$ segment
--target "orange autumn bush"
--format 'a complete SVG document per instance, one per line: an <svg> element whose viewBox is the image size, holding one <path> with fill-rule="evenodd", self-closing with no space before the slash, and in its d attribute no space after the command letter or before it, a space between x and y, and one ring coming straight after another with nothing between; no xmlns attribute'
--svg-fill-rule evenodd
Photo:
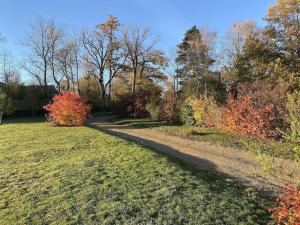
<svg viewBox="0 0 300 225"><path fill-rule="evenodd" d="M221 130L225 132L233 133L244 136L249 137L257 137L262 139L275 137L277 132L274 123L275 119L273 113L273 104L258 104L258 100L250 95L241 96L236 99L235 100L230 94L227 99L227 105L223 109L223 119L220 126Z"/></svg>
<svg viewBox="0 0 300 225"><path fill-rule="evenodd" d="M300 225L300 187L294 187L290 185L287 185L284 193L282 194L277 198L278 206L270 209L269 208L269 212L272 213L272 217L276 224L293 225Z"/></svg>
<svg viewBox="0 0 300 225"><path fill-rule="evenodd" d="M51 123L55 126L80 126L84 124L91 109L90 105L88 105L84 99L74 92L70 91L66 91L68 92L63 92L53 97L53 102L43 107L43 108L49 112L48 118Z"/></svg>

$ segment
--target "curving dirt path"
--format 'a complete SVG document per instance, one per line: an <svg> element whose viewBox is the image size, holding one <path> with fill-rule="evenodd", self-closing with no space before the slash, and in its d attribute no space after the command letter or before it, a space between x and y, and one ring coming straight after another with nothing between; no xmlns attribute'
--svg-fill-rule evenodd
<svg viewBox="0 0 300 225"><path fill-rule="evenodd" d="M109 122L115 117L111 116L101 116L90 120L88 124L90 126L108 133L114 135L148 146L167 155L180 159L198 169L211 171L226 176L228 180L247 186L251 186L256 188L262 193L268 195L272 195L281 190L284 185L292 179L290 177L281 174L263 175L258 172L261 166L253 154L248 151L212 145L208 143L190 140L157 132L155 129L134 127L135 126L119 125ZM289 160L277 159L273 163L278 165L281 168L287 168L291 163ZM295 172L296 176L300 178L300 166L297 165Z"/></svg>

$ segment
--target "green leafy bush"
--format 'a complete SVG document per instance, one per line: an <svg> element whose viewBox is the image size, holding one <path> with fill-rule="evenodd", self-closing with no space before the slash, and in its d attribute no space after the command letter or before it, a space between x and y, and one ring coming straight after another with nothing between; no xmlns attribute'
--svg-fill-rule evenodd
<svg viewBox="0 0 300 225"><path fill-rule="evenodd" d="M191 106L186 103L188 102L185 102L181 105L180 110L180 121L186 125L189 126L193 126L197 123L196 122L193 115L193 111Z"/></svg>
<svg viewBox="0 0 300 225"><path fill-rule="evenodd" d="M160 99L156 97L154 97L149 100L149 101L145 106L146 111L149 113L151 119L154 120L158 120L160 107Z"/></svg>
<svg viewBox="0 0 300 225"><path fill-rule="evenodd" d="M290 125L290 128L287 133L284 133L284 134L286 138L292 140L290 141L299 142L300 144L300 91L292 93L288 97L287 105L288 117L288 121Z"/></svg>
<svg viewBox="0 0 300 225"><path fill-rule="evenodd" d="M0 90L0 126L2 123L2 118L4 114L9 114L14 112L15 108L15 107L11 98L5 93Z"/></svg>
<svg viewBox="0 0 300 225"><path fill-rule="evenodd" d="M293 142L298 143L300 144L300 91L298 91L291 94L288 97L287 105L288 119L290 126L287 132L282 132L284 137L289 140ZM300 146L298 145L292 149L293 153L295 156L295 160L300 163Z"/></svg>

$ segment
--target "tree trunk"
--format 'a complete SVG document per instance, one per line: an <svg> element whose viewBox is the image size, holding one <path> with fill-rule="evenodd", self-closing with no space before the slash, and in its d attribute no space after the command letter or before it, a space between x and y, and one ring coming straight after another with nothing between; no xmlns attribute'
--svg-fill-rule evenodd
<svg viewBox="0 0 300 225"><path fill-rule="evenodd" d="M109 87L108 94L108 102L107 102L109 107L110 107L111 93L111 86L112 78L113 74L112 69L113 51L112 45L113 43L113 35L112 30L110 31L109 42L110 42L109 47L110 56L109 63L109 84L108 89Z"/></svg>
<svg viewBox="0 0 300 225"><path fill-rule="evenodd" d="M44 89L43 87L44 91L44 96L48 98L47 87L48 86L47 83L47 62L44 58Z"/></svg>
<svg viewBox="0 0 300 225"><path fill-rule="evenodd" d="M103 113L105 110L106 104L104 103L106 103L105 99L106 95L105 97L105 90L103 86L101 93L102 108Z"/></svg>
<svg viewBox="0 0 300 225"><path fill-rule="evenodd" d="M108 95L108 105L110 108L111 100L111 91L112 87L110 82L109 86Z"/></svg>
<svg viewBox="0 0 300 225"><path fill-rule="evenodd" d="M0 112L0 125L2 125L2 122L3 112Z"/></svg>
<svg viewBox="0 0 300 225"><path fill-rule="evenodd" d="M133 76L132 91L132 96L134 96L136 87L136 80L137 72L135 68L133 72Z"/></svg>
<svg viewBox="0 0 300 225"><path fill-rule="evenodd" d="M207 82L205 77L204 84L204 95L207 99L208 94L207 91Z"/></svg>
<svg viewBox="0 0 300 225"><path fill-rule="evenodd" d="M60 83L56 78L55 73L54 62L53 64L54 59L52 57L51 65L52 75L53 79L55 82L57 86L57 87L59 94L61 90L60 89Z"/></svg>
<svg viewBox="0 0 300 225"><path fill-rule="evenodd" d="M33 121L35 117L35 110L33 106L32 108L32 117Z"/></svg>
<svg viewBox="0 0 300 225"><path fill-rule="evenodd" d="M55 74L54 72L52 73L53 79L55 82L59 93L61 91L60 82L56 79Z"/></svg>
<svg viewBox="0 0 300 225"><path fill-rule="evenodd" d="M105 93L105 87L103 81L104 80L99 79L100 94L101 108L102 111L105 111L105 96L106 98Z"/></svg>
<svg viewBox="0 0 300 225"><path fill-rule="evenodd" d="M76 84L77 88L77 91L79 95L81 94L80 90L79 77L79 68L78 59L76 55L75 57L75 61L76 65L75 63L76 67L76 78L77 86Z"/></svg>
<svg viewBox="0 0 300 225"><path fill-rule="evenodd" d="M71 79L67 78L67 91L70 91L70 80Z"/></svg>
<svg viewBox="0 0 300 225"><path fill-rule="evenodd" d="M110 70L109 73L109 78L108 93L108 102L107 102L109 107L110 107L111 97L111 89L112 85L111 85L113 73L112 75L112 69L111 64L109 70Z"/></svg>

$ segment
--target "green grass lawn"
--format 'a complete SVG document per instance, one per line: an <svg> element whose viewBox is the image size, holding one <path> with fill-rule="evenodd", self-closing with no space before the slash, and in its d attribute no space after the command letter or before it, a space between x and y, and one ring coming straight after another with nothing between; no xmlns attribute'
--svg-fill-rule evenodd
<svg viewBox="0 0 300 225"><path fill-rule="evenodd" d="M0 127L0 224L7 225L14 224L223 224L266 224L270 221L266 209L268 201L256 195L254 191L237 187L221 178L205 172L195 171L177 161L171 159L152 150L88 127L68 128L62 128L52 127L43 122L29 123L19 122L15 123L11 122Z"/></svg>
<svg viewBox="0 0 300 225"><path fill-rule="evenodd" d="M239 137L235 135L223 133L215 129L196 127L190 127L179 124L167 124L163 122L156 122L149 119L123 119L115 122L117 124L126 124L134 126L145 127L152 128L160 132L167 134L178 136L184 138L189 138L195 140L208 142L212 144L220 145L226 147L232 147L240 149L247 149L246 144L252 146L254 145L260 147L261 151L269 155L279 157L292 159L295 158L294 152L291 150L297 145L295 144L281 141L252 139Z"/></svg>

